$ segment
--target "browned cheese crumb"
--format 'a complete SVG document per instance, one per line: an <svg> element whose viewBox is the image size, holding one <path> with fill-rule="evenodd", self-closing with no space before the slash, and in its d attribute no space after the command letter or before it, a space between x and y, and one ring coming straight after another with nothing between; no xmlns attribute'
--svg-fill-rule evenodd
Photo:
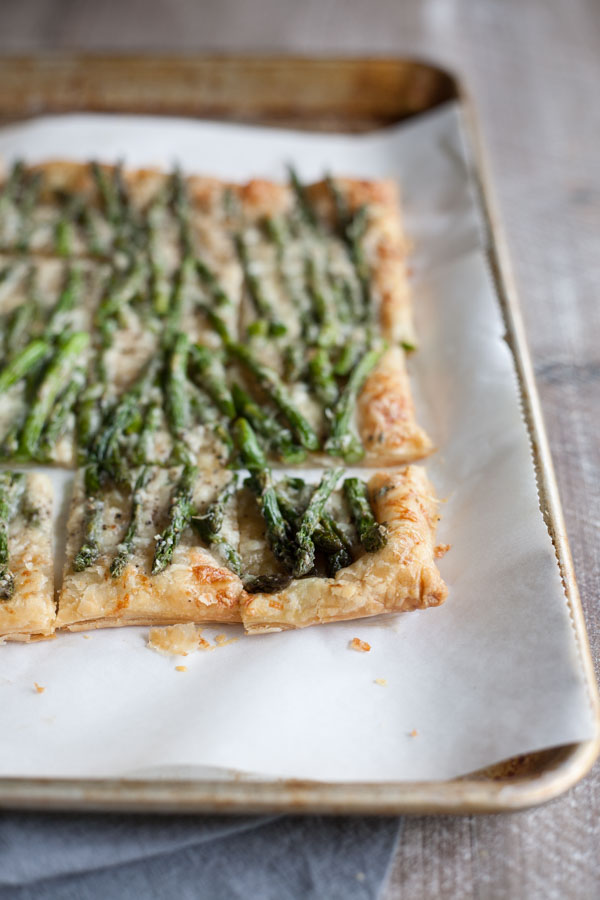
<svg viewBox="0 0 600 900"><path fill-rule="evenodd" d="M349 644L349 648L358 652L370 652L371 648L370 644L360 639L355 637Z"/></svg>
<svg viewBox="0 0 600 900"><path fill-rule="evenodd" d="M179 672L185 672L187 671L187 667L182 665L174 667L176 668L174 669Z"/></svg>
<svg viewBox="0 0 600 900"><path fill-rule="evenodd" d="M434 549L434 554L435 558L442 558L451 548L451 544L438 544Z"/></svg>
<svg viewBox="0 0 600 900"><path fill-rule="evenodd" d="M414 737L413 738L418 736L418 731L415 729L413 729L409 734L410 737Z"/></svg>
<svg viewBox="0 0 600 900"><path fill-rule="evenodd" d="M225 634L219 634L214 637L216 647L221 647L237 642L240 638L232 638L228 639Z"/></svg>
<svg viewBox="0 0 600 900"><path fill-rule="evenodd" d="M201 629L191 623L162 627L150 628L147 646L152 649L165 655L176 655L185 656L200 649L206 650L213 649L208 641L201 636Z"/></svg>
<svg viewBox="0 0 600 900"><path fill-rule="evenodd" d="M387 680L383 678L377 678L379 679L375 679L374 683L381 686L387 686Z"/></svg>
<svg viewBox="0 0 600 900"><path fill-rule="evenodd" d="M40 694L44 693L46 689L45 687L40 685L36 682L34 682L34 685L36 693Z"/></svg>

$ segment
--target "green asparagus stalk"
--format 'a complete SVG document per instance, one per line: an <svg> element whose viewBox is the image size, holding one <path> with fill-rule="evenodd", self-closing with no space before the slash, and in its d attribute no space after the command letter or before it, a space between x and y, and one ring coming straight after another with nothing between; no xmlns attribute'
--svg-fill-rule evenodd
<svg viewBox="0 0 600 900"><path fill-rule="evenodd" d="M10 315L8 320L4 337L4 356L5 360L13 358L15 353L19 351L27 340L28 333L37 313L37 308L34 302L28 297L24 303L15 308Z"/></svg>
<svg viewBox="0 0 600 900"><path fill-rule="evenodd" d="M230 298L218 280L214 272L209 268L205 262L196 257L195 263L197 273L202 283L209 293L217 306L226 306L231 304Z"/></svg>
<svg viewBox="0 0 600 900"><path fill-rule="evenodd" d="M371 349L366 352L354 368L343 391L334 407L330 434L325 444L326 453L336 456L340 456L347 462L356 462L362 458L364 451L357 437L352 432L350 426L352 412L355 406L357 396L368 375L378 362L382 354L383 349Z"/></svg>
<svg viewBox="0 0 600 900"><path fill-rule="evenodd" d="M49 316L43 335L47 339L53 338L62 333L65 327L65 316L72 311L81 298L83 287L83 274L79 266L71 266L67 273L64 286Z"/></svg>
<svg viewBox="0 0 600 900"><path fill-rule="evenodd" d="M356 526L360 541L365 550L369 552L374 552L381 549L388 541L388 531L385 525L377 522L373 513L369 499L367 485L360 479L355 477L345 478L343 487L345 496L350 507L352 518Z"/></svg>
<svg viewBox="0 0 600 900"><path fill-rule="evenodd" d="M286 420L299 443L308 450L319 450L319 439L315 431L294 403L291 396L275 371L257 360L250 349L238 343L233 342L228 346L229 352L249 370Z"/></svg>
<svg viewBox="0 0 600 900"><path fill-rule="evenodd" d="M265 439L270 449L278 455L284 462L291 464L302 462L306 457L306 450L294 443L292 433L286 428L280 425L274 417L262 407L258 405L240 385L236 383L232 387L232 396L238 416L242 417L248 420L254 430Z"/></svg>
<svg viewBox="0 0 600 900"><path fill-rule="evenodd" d="M334 375L328 351L324 348L318 348L312 357L309 362L309 374L311 383L315 394L326 409L333 406L337 399L339 394L338 387Z"/></svg>
<svg viewBox="0 0 600 900"><path fill-rule="evenodd" d="M145 369L130 388L123 393L115 407L106 412L91 449L91 456L101 468L114 475L119 469L120 456L118 448L119 441L137 416L141 399L149 389L156 377L158 365L157 360L153 359L148 364Z"/></svg>
<svg viewBox="0 0 600 900"><path fill-rule="evenodd" d="M236 411L231 392L226 383L225 374L214 352L202 345L197 344L190 347L191 365L192 376L198 385L207 393L221 413L231 419L235 417Z"/></svg>
<svg viewBox="0 0 600 900"><path fill-rule="evenodd" d="M189 523L193 513L193 488L197 473L197 467L185 463L182 473L173 493L169 514L169 522L167 526L157 539L152 568L152 575L160 574L171 563L174 551L180 540L184 529Z"/></svg>
<svg viewBox="0 0 600 900"><path fill-rule="evenodd" d="M11 599L14 592L14 576L9 567L9 527L11 522L18 510L21 499L25 489L25 475L21 473L14 473L3 471L0 475L0 602L5 602Z"/></svg>
<svg viewBox="0 0 600 900"><path fill-rule="evenodd" d="M249 594L270 593L277 593L288 587L294 577L289 573L273 573L249 578L244 581L244 588Z"/></svg>
<svg viewBox="0 0 600 900"><path fill-rule="evenodd" d="M326 504L332 492L343 473L343 469L337 468L326 471L323 475L319 484L315 490L307 507L303 514L296 536L297 549L293 575L300 577L309 573L314 568L315 556L315 547L313 539L313 534L320 520Z"/></svg>
<svg viewBox="0 0 600 900"><path fill-rule="evenodd" d="M117 551L110 567L112 577L118 577L122 575L132 554L133 544L137 536L142 523L143 503L143 491L149 480L152 471L148 466L143 466L134 484L132 493L130 518L127 530L122 540L117 547Z"/></svg>
<svg viewBox="0 0 600 900"><path fill-rule="evenodd" d="M16 160L11 168L9 175L2 187L0 194L0 212L5 206L16 203L23 184L25 168L23 160Z"/></svg>
<svg viewBox="0 0 600 900"><path fill-rule="evenodd" d="M145 286L147 275L147 268L144 259L140 256L133 260L129 268L124 274L116 271L113 272L95 315L95 325L100 328L106 325L107 321L116 315L121 313L123 309Z"/></svg>
<svg viewBox="0 0 600 900"><path fill-rule="evenodd" d="M162 418L161 406L157 402L152 402L146 411L142 428L136 445L134 457L136 464L147 464L151 462L153 458L154 444L154 438L161 424Z"/></svg>
<svg viewBox="0 0 600 900"><path fill-rule="evenodd" d="M36 339L32 341L9 362L0 373L0 395L31 372L50 352L50 345L46 340L40 339Z"/></svg>
<svg viewBox="0 0 600 900"><path fill-rule="evenodd" d="M171 177L172 206L178 225L182 258L193 257L193 244L190 221L190 215L189 202L186 182L180 169L176 168Z"/></svg>
<svg viewBox="0 0 600 900"><path fill-rule="evenodd" d="M41 187L42 177L41 173L37 172L28 177L22 186L19 197L19 208L20 218L19 235L17 241L17 249L23 253L29 248L33 226L33 215L37 202Z"/></svg>
<svg viewBox="0 0 600 900"><path fill-rule="evenodd" d="M72 378L65 390L55 403L42 436L40 458L45 459L50 458L57 443L64 433L70 416L77 403L77 399L85 384L86 375L84 369L77 369L73 374Z"/></svg>
<svg viewBox="0 0 600 900"><path fill-rule="evenodd" d="M301 182L294 168L290 165L288 168L291 186L295 195L297 206L302 219L304 223L314 230L318 230L320 225L315 212L309 200L305 187Z"/></svg>
<svg viewBox="0 0 600 900"><path fill-rule="evenodd" d="M171 432L175 438L182 438L189 424L190 416L190 407L186 372L189 352L189 341L186 335L180 332L175 337L172 348L169 352L164 380L164 393L167 418Z"/></svg>
<svg viewBox="0 0 600 900"><path fill-rule="evenodd" d="M288 530L280 509L271 471L251 425L243 418L239 418L233 423L232 432L241 457L250 472L250 485L256 494L266 526L268 542L276 558L291 571L294 565L295 548L288 536Z"/></svg>
<svg viewBox="0 0 600 900"><path fill-rule="evenodd" d="M73 377L73 371L81 365L81 357L89 343L89 335L85 332L75 332L61 344L46 370L40 383L26 419L20 438L19 447L19 456L25 459L35 459L41 434L47 422L57 397Z"/></svg>
<svg viewBox="0 0 600 900"><path fill-rule="evenodd" d="M336 343L338 336L338 329L331 313L332 301L327 295L327 289L325 281L320 272L316 262L312 256L307 256L305 263L305 269L307 289L312 302L312 321L306 317L305 336L309 343L315 343L322 347L328 347Z"/></svg>
<svg viewBox="0 0 600 900"><path fill-rule="evenodd" d="M82 572L97 560L101 551L102 527L103 522L104 502L100 494L100 473L95 463L91 463L85 469L84 478L85 494L86 498L85 503L84 536L80 548L73 561L73 571Z"/></svg>
<svg viewBox="0 0 600 900"><path fill-rule="evenodd" d="M192 516L191 522L192 526L203 542L210 546L217 546L232 571L239 576L241 575L241 559L236 549L220 533L224 519L226 507L237 486L237 481L234 477L221 491L202 516Z"/></svg>
<svg viewBox="0 0 600 900"><path fill-rule="evenodd" d="M263 283L254 270L252 264L247 243L242 234L237 234L235 238L236 248L243 272L245 285L257 313L266 322L268 334L273 337L281 336L287 332L287 328L285 324L277 319L270 300L266 296Z"/></svg>
<svg viewBox="0 0 600 900"><path fill-rule="evenodd" d="M90 165L91 171L103 209L106 218L111 225L118 226L122 219L122 213L120 200L117 187L114 181L98 163L94 161Z"/></svg>

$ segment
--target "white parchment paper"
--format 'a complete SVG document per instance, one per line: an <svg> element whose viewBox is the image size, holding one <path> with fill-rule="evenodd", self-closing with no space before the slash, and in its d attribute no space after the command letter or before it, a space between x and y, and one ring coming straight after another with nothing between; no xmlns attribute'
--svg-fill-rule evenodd
<svg viewBox="0 0 600 900"><path fill-rule="evenodd" d="M182 659L161 657L145 648L147 629L134 628L67 635L32 646L6 645L0 649L0 776L131 776L193 774L211 766L274 777L369 781L441 779L457 776L517 754L593 737L594 727L575 640L553 550L540 513L527 435L520 413L515 375L484 254L457 108L450 106L410 124L365 136L331 136L159 118L73 116L37 120L0 132L0 157L20 155L33 162L50 157L124 159L131 165L181 163L186 170L240 180L252 176L284 178L284 164L292 159L305 179L319 178L324 171L366 177L393 176L401 181L407 229L414 241L414 299L421 348L410 362L420 418L440 448L427 467L444 503L439 540L453 545L439 565L451 591L445 605L435 610L248 638L237 627L205 629L206 638L224 631L238 642ZM357 635L372 645L369 654L349 651L348 642ZM187 672L177 672L174 665L185 662ZM38 695L34 681L47 689Z"/></svg>

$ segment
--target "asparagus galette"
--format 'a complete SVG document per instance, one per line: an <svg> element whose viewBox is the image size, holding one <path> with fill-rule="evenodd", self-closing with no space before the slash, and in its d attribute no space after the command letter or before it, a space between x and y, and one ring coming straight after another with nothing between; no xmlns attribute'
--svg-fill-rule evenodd
<svg viewBox="0 0 600 900"><path fill-rule="evenodd" d="M436 505L431 485L419 467L374 475L368 483L347 473L345 466L398 466L429 455L433 445L416 421L404 357L416 347L406 275L406 252L394 183L329 178L305 187L292 170L288 185L256 180L240 186L195 176L60 162L28 168L17 162L0 187L0 454L6 465L47 464L78 467L69 520L67 552L55 626L73 629L131 624L242 620L250 634L442 603L446 590L434 564ZM0 595L0 635L49 634L55 625L35 618L47 604L51 582L41 585L35 603L17 580ZM14 493L24 476L1 472L0 537L14 526ZM12 578L11 543L4 541L0 580ZM43 544L44 538L29 526L28 539Z"/></svg>

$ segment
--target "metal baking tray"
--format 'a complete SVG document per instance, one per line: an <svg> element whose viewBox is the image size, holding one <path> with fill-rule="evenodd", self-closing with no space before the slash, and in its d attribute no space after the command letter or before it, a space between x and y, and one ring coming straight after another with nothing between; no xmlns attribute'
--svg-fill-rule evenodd
<svg viewBox="0 0 600 900"><path fill-rule="evenodd" d="M489 259L519 380L525 417L533 451L540 498L540 507L555 548L595 714L597 732L595 739L517 758L460 779L439 782L323 783L301 781L60 779L0 778L0 807L20 808L183 812L406 813L459 813L511 811L546 802L568 789L590 769L600 750L600 702L550 453L505 244L495 209L488 170L478 135L474 108L454 75L421 61L394 58L190 57L52 55L0 58L0 124L40 114L86 111L180 115L330 131L363 132L421 114L449 100L458 100L463 108L477 175L481 213L487 229Z"/></svg>

